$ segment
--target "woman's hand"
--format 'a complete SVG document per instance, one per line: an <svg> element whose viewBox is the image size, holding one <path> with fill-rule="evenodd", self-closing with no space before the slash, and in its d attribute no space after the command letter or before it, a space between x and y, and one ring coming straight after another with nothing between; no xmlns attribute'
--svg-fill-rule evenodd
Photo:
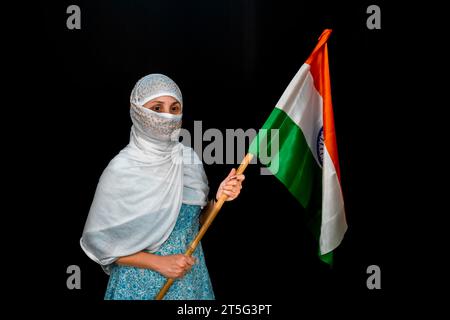
<svg viewBox="0 0 450 320"><path fill-rule="evenodd" d="M116 262L117 264L122 265L135 266L133 267L150 269L160 273L167 278L181 278L188 272L195 263L196 259L193 257L188 257L183 254L179 254L163 256L158 255L146 252L139 252L128 256L120 257Z"/></svg>
<svg viewBox="0 0 450 320"><path fill-rule="evenodd" d="M157 264L156 270L167 278L175 278L173 279L181 278L188 272L195 263L195 257L186 256L183 254L174 254L176 255L159 256L159 260Z"/></svg>
<svg viewBox="0 0 450 320"><path fill-rule="evenodd" d="M220 185L216 194L216 200L217 200L223 195L221 194L225 194L228 196L227 201L229 201L234 200L240 193L241 188L242 190L242 182L245 178L244 174L236 175L236 170L233 168L229 174L226 178Z"/></svg>

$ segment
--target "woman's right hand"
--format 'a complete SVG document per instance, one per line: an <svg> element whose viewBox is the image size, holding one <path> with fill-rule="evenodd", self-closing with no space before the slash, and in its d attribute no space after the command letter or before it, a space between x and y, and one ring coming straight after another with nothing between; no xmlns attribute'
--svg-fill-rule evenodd
<svg viewBox="0 0 450 320"><path fill-rule="evenodd" d="M163 275L167 278L175 278L173 279L181 278L188 272L195 263L195 258L190 256L186 256L183 254L174 254L176 255L159 256L157 271Z"/></svg>

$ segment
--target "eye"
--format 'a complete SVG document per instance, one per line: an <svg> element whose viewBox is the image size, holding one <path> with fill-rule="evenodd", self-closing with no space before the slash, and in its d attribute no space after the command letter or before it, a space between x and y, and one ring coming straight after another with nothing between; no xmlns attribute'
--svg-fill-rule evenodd
<svg viewBox="0 0 450 320"><path fill-rule="evenodd" d="M178 113L180 110L180 106L178 105L175 105L171 106L171 112L176 113Z"/></svg>
<svg viewBox="0 0 450 320"><path fill-rule="evenodd" d="M161 105L158 104L151 107L151 108L153 111L160 112L162 109Z"/></svg>

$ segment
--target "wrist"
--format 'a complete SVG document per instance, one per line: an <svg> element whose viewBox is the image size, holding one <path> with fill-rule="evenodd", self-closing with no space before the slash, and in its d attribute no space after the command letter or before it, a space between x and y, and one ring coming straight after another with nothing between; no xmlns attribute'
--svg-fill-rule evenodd
<svg viewBox="0 0 450 320"><path fill-rule="evenodd" d="M161 268L164 256L162 256L154 254L149 253L148 255L147 262L148 269L155 270L153 271L160 272L162 268Z"/></svg>

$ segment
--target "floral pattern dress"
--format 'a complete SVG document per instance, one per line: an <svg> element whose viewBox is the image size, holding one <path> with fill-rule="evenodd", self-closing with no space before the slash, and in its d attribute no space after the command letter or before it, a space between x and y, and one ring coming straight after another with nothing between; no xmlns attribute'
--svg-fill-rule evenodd
<svg viewBox="0 0 450 320"><path fill-rule="evenodd" d="M113 264L105 295L105 300L153 300L166 281L166 278L156 271L128 266ZM202 248L200 242L193 255L198 261L183 278L175 280L173 284L165 295L164 300L211 300L215 299ZM197 205L188 205L183 203L174 228L169 237L163 244L155 254L162 255L182 254L196 235L199 229L199 215L201 211L201 207Z"/></svg>

